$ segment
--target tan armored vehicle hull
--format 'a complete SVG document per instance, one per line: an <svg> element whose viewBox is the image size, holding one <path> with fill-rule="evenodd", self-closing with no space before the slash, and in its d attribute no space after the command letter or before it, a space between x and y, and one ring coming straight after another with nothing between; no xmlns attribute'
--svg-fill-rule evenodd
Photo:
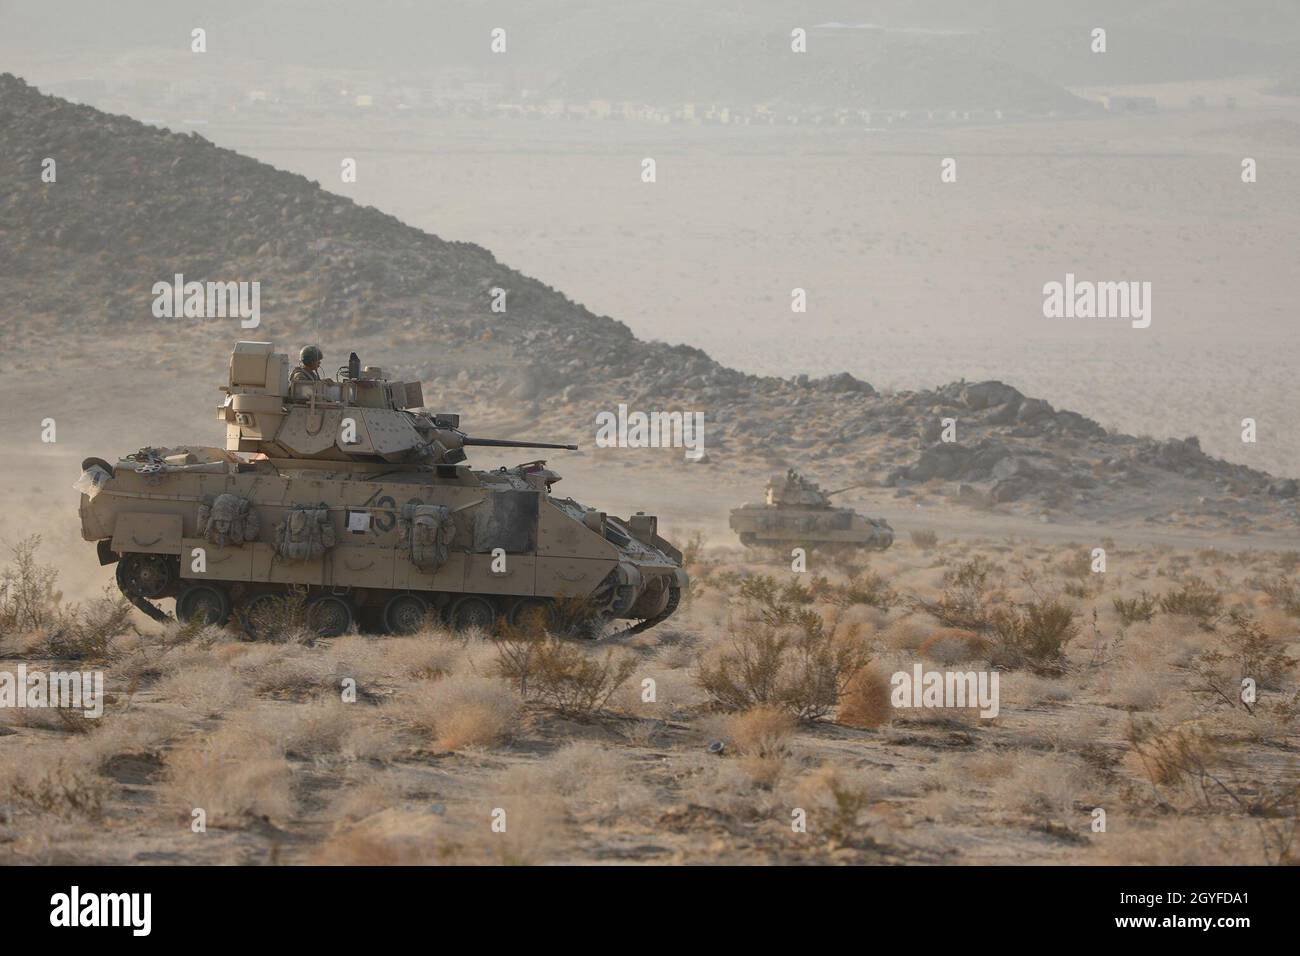
<svg viewBox="0 0 1300 956"><path fill-rule="evenodd" d="M730 527L738 533L742 544L748 547L821 549L826 550L885 550L892 545L894 537L892 529L884 520L866 518L846 508L822 509L787 507L763 504L747 504L730 512Z"/></svg>
<svg viewBox="0 0 1300 956"><path fill-rule="evenodd" d="M797 547L826 550L885 550L893 544L894 533L886 521L862 516L850 509L834 507L829 501L832 496L861 485L854 485L827 492L792 469L769 480L763 504L747 504L730 512L730 525L746 547L789 549Z"/></svg>
<svg viewBox="0 0 1300 956"><path fill-rule="evenodd" d="M432 613L456 628L492 629L539 612L553 615L579 605L593 622L627 619L640 631L671 615L688 583L679 552L657 534L657 518L642 514L619 520L550 493L559 476L537 461L509 470L476 471L459 462L465 455L447 444L477 444L441 420L405 411L350 405L347 390L339 403L313 400L301 407L288 397L246 396L232 388L239 397L223 406L230 448L147 449L113 465L95 458L83 462L81 513L83 538L97 542L102 564L116 563L119 587L138 607L156 618L166 617L154 601L175 598L177 618L251 622L271 598L307 593L309 622L322 634L340 634L360 619L398 633L414 630ZM311 457L249 457L250 445L283 454L304 443L292 426L306 407L306 432L330 436ZM419 428L422 442L409 457L387 447L381 461L373 446L403 428ZM360 419L368 454L347 453L357 436L334 442L332 429L354 428ZM289 392L282 382L269 389Z"/></svg>

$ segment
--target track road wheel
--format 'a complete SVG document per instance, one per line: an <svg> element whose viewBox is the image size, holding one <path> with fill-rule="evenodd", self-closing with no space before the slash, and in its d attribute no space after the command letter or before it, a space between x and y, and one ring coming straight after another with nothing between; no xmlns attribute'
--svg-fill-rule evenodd
<svg viewBox="0 0 1300 956"><path fill-rule="evenodd" d="M355 610L352 603L347 597L341 595L325 594L309 600L307 608L307 626L320 637L336 637L348 632L355 622Z"/></svg>
<svg viewBox="0 0 1300 956"><path fill-rule="evenodd" d="M384 628L391 634L401 635L417 633L424 626L429 609L428 603L419 595L407 593L395 595L387 601L383 611Z"/></svg>
<svg viewBox="0 0 1300 956"><path fill-rule="evenodd" d="M210 584L192 584L185 587L177 598L176 609L177 619L183 623L195 621L218 626L224 625L229 618L231 609L230 599L224 589Z"/></svg>
<svg viewBox="0 0 1300 956"><path fill-rule="evenodd" d="M122 555L116 570L117 583L124 594L150 599L158 598L163 595L174 580L176 567L171 556L166 555L129 552Z"/></svg>
<svg viewBox="0 0 1300 956"><path fill-rule="evenodd" d="M286 596L281 593L268 591L253 595L239 610L238 615L240 624L247 635L253 640L263 640L275 637L285 613Z"/></svg>
<svg viewBox="0 0 1300 956"><path fill-rule="evenodd" d="M477 628L490 636L495 630L496 620L496 610L490 601L480 596L464 596L451 606L448 616L448 622L455 631L465 631Z"/></svg>
<svg viewBox="0 0 1300 956"><path fill-rule="evenodd" d="M517 628L539 626L546 630L550 630L554 623L554 610L553 603L545 598L531 597L521 597L514 602L509 611L508 620L510 625Z"/></svg>

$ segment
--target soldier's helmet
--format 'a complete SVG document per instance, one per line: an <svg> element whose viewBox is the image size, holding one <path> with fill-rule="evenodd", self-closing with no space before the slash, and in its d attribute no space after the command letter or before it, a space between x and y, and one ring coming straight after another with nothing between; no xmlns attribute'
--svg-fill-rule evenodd
<svg viewBox="0 0 1300 956"><path fill-rule="evenodd" d="M310 345L303 348L300 353L300 361L302 365L307 366L318 364L323 358L323 354L320 348L314 345Z"/></svg>

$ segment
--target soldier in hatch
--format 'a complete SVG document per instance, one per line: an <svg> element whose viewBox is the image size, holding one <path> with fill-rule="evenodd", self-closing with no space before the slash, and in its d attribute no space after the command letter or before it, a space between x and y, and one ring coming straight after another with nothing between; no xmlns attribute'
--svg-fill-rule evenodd
<svg viewBox="0 0 1300 956"><path fill-rule="evenodd" d="M320 348L314 345L310 345L303 348L300 353L300 364L290 373L290 382L294 383L306 381L320 381L319 367L324 355Z"/></svg>

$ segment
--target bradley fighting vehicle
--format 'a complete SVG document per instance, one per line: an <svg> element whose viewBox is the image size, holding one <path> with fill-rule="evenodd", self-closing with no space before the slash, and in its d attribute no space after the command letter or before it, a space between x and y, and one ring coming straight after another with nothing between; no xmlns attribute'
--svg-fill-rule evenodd
<svg viewBox="0 0 1300 956"><path fill-rule="evenodd" d="M363 613L396 633L415 631L431 612L453 627L492 630L502 618L514 624L531 615L570 616L578 606L588 626L615 618L636 621L627 630L643 631L671 615L688 583L680 552L657 534L657 517L639 513L623 520L551 493L560 477L541 460L492 471L475 471L464 463L469 446L576 449L573 445L475 438L460 432L458 416L424 412L421 383L388 381L379 368L362 368L354 352L336 380L290 382L289 360L269 343L238 342L217 416L226 425L226 447L145 448L112 464L99 458L83 461L80 508L83 538L96 542L101 564L115 563L118 586L137 607L159 621L167 618L153 601L175 597L177 619L223 623L236 614L249 631L291 591L306 592L306 622L323 636L343 633Z"/></svg>
<svg viewBox="0 0 1300 956"><path fill-rule="evenodd" d="M827 492L792 469L784 477L778 476L768 480L764 504L746 504L731 511L729 524L746 547L789 548L798 547L823 550L885 550L893 544L893 530L884 520L863 517L849 508L835 508L829 497L862 485L853 485Z"/></svg>

